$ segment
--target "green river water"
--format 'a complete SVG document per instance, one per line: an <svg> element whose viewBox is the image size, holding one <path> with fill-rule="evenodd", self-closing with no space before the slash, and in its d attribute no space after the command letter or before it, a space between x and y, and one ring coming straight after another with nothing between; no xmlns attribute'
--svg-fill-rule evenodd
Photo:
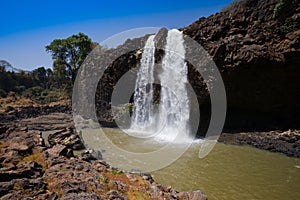
<svg viewBox="0 0 300 200"><path fill-rule="evenodd" d="M288 157L284 155L265 151L246 146L240 146L228 145L217 143L209 155L202 159L198 159L198 155L200 144L194 142L182 156L169 166L158 170L151 173L157 182L164 185L170 185L178 191L201 190L209 197L209 200L300 200L300 159ZM141 139L134 138L122 133L116 129L104 129L106 135L114 144L123 149L141 152L150 152L162 145L151 142L146 142ZM83 131L83 137L86 143L92 148L102 148L103 146L99 140L97 130L87 129ZM126 164L132 161L124 162L114 153L110 154L110 148L102 149L104 159L113 166L126 168ZM153 164L150 161L148 165Z"/></svg>

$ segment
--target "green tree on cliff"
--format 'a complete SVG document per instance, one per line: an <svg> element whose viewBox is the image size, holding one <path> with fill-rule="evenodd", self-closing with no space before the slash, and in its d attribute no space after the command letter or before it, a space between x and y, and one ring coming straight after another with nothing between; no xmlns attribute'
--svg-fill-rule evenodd
<svg viewBox="0 0 300 200"><path fill-rule="evenodd" d="M88 36L83 33L79 33L69 37L65 39L56 39L51 42L50 45L46 46L46 51L52 54L54 74L61 82L68 82L68 80L72 80L72 84L75 81L76 75L79 68L82 63L87 56L97 44L93 42Z"/></svg>

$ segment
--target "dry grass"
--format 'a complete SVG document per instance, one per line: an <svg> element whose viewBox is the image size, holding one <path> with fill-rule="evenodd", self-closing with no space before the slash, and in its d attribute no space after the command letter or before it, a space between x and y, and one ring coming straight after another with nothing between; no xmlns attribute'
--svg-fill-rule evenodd
<svg viewBox="0 0 300 200"><path fill-rule="evenodd" d="M36 162L40 165L42 166L44 172L47 169L48 165L43 154L44 153L38 152L33 154L32 154L25 157L20 161L20 163L25 162L35 161Z"/></svg>
<svg viewBox="0 0 300 200"><path fill-rule="evenodd" d="M31 99L22 97L7 97L5 98L0 98L0 112L5 112L8 107L16 108L20 108L26 106L41 106L43 105ZM49 105L50 106L63 105L70 105L70 100L66 99L62 99L55 102L51 102Z"/></svg>
<svg viewBox="0 0 300 200"><path fill-rule="evenodd" d="M71 103L72 102L68 99L63 99L55 102L51 102L49 105L49 106L64 105L70 105Z"/></svg>
<svg viewBox="0 0 300 200"><path fill-rule="evenodd" d="M108 172L103 175L108 179L106 180L120 181L126 185L129 186L125 194L129 199L135 200L150 199L149 193L145 192L149 190L149 185L141 176L135 175L134 174L134 178L137 180L133 182L125 175L127 174L117 173ZM114 188L107 188L110 189L116 189Z"/></svg>
<svg viewBox="0 0 300 200"><path fill-rule="evenodd" d="M0 111L4 112L8 107L18 108L24 106L37 106L39 105L35 102L33 100L21 97L8 97L4 98L0 98Z"/></svg>

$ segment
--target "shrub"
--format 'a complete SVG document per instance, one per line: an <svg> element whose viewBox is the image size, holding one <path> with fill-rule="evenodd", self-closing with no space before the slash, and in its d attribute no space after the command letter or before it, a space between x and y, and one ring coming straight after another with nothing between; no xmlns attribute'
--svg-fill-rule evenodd
<svg viewBox="0 0 300 200"><path fill-rule="evenodd" d="M36 87L32 87L27 89L23 92L22 91L22 96L26 97L27 98L35 98L40 96L42 91L43 91L43 88L39 86L34 86Z"/></svg>
<svg viewBox="0 0 300 200"><path fill-rule="evenodd" d="M24 85L19 85L21 86L17 86L16 85L15 90L17 94L22 94L23 90L24 92L26 88Z"/></svg>

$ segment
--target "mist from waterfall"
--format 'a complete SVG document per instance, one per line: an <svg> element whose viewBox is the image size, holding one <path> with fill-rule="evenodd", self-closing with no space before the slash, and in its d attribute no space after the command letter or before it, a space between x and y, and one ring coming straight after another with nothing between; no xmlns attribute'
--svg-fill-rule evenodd
<svg viewBox="0 0 300 200"><path fill-rule="evenodd" d="M189 113L190 111L189 100L186 87L188 81L187 77L188 73L187 65L185 61L185 52L183 34L179 30L174 29L169 31L166 39L165 54L162 60L160 70L155 70L160 74L156 75L161 86L159 105L154 107L153 102L153 95L154 91L153 87L154 79L154 75L155 52L154 36L150 36L147 41L142 55L141 64L137 77L135 88L134 101L134 108L130 131L142 133L146 137L148 136L161 141L171 141L176 138L182 140L189 138Z"/></svg>

